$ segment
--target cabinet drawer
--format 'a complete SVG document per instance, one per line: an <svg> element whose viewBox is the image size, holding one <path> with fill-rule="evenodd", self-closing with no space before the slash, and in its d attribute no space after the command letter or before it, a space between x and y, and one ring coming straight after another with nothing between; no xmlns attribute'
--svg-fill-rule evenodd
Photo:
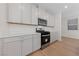
<svg viewBox="0 0 79 59"><path fill-rule="evenodd" d="M10 38L5 38L4 41L4 43L13 42L13 41L22 40L21 37L8 37Z"/></svg>
<svg viewBox="0 0 79 59"><path fill-rule="evenodd" d="M32 35L24 35L20 37L23 39L28 39L32 38Z"/></svg>

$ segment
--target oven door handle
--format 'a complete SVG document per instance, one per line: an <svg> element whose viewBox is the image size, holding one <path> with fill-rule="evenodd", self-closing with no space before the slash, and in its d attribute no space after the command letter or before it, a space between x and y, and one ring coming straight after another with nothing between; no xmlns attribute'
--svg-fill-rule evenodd
<svg viewBox="0 0 79 59"><path fill-rule="evenodd" d="M49 35L42 35L43 37L47 36L51 36Z"/></svg>

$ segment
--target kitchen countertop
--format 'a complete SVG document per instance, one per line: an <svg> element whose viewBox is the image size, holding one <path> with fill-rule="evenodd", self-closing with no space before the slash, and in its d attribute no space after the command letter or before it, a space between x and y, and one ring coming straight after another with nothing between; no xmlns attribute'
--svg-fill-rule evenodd
<svg viewBox="0 0 79 59"><path fill-rule="evenodd" d="M25 33L27 34L22 33L16 34L6 33L4 34L0 34L0 38L6 38L19 36L26 35L31 35L40 34L38 33Z"/></svg>

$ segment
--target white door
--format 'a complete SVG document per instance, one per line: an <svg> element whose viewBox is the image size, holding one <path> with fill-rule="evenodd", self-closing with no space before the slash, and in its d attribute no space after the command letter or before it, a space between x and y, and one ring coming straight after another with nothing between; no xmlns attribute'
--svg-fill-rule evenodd
<svg viewBox="0 0 79 59"><path fill-rule="evenodd" d="M27 3L23 3L22 6L22 23L27 24L31 24L32 14L32 5Z"/></svg>
<svg viewBox="0 0 79 59"><path fill-rule="evenodd" d="M38 8L34 5L32 5L32 24L38 25Z"/></svg>
<svg viewBox="0 0 79 59"><path fill-rule="evenodd" d="M22 41L22 55L24 56L29 54L32 53L32 38L29 38Z"/></svg>
<svg viewBox="0 0 79 59"><path fill-rule="evenodd" d="M8 22L22 23L21 22L22 13L21 15L22 7L21 3L11 3L9 4L8 5Z"/></svg>
<svg viewBox="0 0 79 59"><path fill-rule="evenodd" d="M35 51L41 48L41 36L37 34L38 35L33 35L33 51Z"/></svg>
<svg viewBox="0 0 79 59"><path fill-rule="evenodd" d="M6 56L21 56L21 41L13 41L15 42L5 43L4 42L3 51L3 55Z"/></svg>

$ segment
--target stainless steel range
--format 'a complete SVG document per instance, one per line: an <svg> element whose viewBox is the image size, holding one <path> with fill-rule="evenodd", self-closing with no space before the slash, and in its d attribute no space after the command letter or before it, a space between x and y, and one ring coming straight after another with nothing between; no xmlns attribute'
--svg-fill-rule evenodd
<svg viewBox="0 0 79 59"><path fill-rule="evenodd" d="M41 33L41 49L42 49L48 46L50 42L50 32L48 31L40 30L36 30L36 32Z"/></svg>

